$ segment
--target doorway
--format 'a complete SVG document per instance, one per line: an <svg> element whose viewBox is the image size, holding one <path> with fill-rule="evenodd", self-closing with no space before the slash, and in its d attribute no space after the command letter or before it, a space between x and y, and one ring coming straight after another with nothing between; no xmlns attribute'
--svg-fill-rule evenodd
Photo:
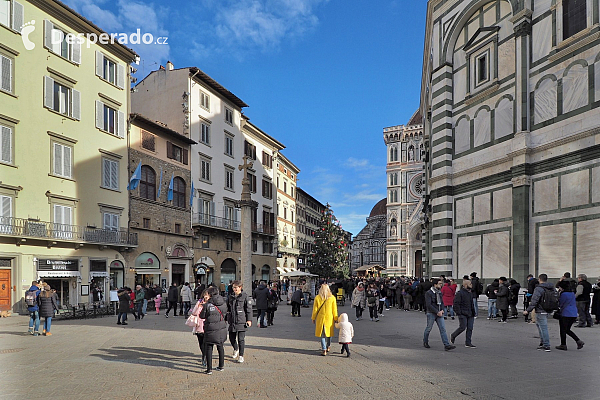
<svg viewBox="0 0 600 400"><path fill-rule="evenodd" d="M10 310L12 306L11 295L12 284L11 283L11 269L0 269L0 311L5 311ZM10 260L5 260L9 262L10 264Z"/></svg>
<svg viewBox="0 0 600 400"><path fill-rule="evenodd" d="M419 279L423 277L422 264L422 250L417 250L415 253L415 276Z"/></svg>
<svg viewBox="0 0 600 400"><path fill-rule="evenodd" d="M52 289L56 290L56 293L58 297L58 302L59 306L65 307L70 305L70 284L71 280L67 279L44 279L44 282L49 285Z"/></svg>
<svg viewBox="0 0 600 400"><path fill-rule="evenodd" d="M185 281L184 279L185 273L185 264L172 264L172 284L173 282L177 284L177 286L183 285Z"/></svg>

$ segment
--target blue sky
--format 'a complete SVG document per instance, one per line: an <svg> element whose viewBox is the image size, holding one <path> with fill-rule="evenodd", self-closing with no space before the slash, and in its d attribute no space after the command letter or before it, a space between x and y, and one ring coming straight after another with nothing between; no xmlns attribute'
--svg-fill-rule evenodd
<svg viewBox="0 0 600 400"><path fill-rule="evenodd" d="M419 105L419 97L426 12L426 0L188 0L154 1L118 0L62 0L109 33L149 32L156 36L168 37L167 45L131 45L142 56L137 75L140 79L169 59L177 67L197 66L249 105L244 111L256 125L285 145L284 155L301 169L298 185L323 203L329 202L344 229L356 234L363 228L371 208L386 195L386 151L382 133L384 127L406 123Z"/></svg>

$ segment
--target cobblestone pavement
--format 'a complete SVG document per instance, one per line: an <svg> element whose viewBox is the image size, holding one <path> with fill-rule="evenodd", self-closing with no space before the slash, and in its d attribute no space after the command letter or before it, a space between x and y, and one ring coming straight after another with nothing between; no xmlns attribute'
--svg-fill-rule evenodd
<svg viewBox="0 0 600 400"><path fill-rule="evenodd" d="M522 318L502 324L479 317L475 322L473 341L477 349L464 348L464 334L457 339L457 349L449 352L444 351L437 328L430 333L430 349L422 348L422 337L426 316L420 312L386 311L380 322L354 321L354 310L347 304L338 311L347 312L355 328L355 341L351 346L352 358L341 357L336 339L332 344L332 354L322 358L308 309L302 308L302 318L292 318L289 306L281 306L275 316L275 325L266 329L251 328L247 335L246 363L240 365L231 359L232 348L227 342L225 371L208 376L200 372L198 343L181 317L149 315L141 321L130 320L126 327L116 325L116 317L53 322L51 337L34 337L26 333L29 318L21 316L0 319L0 399L52 398L57 399L158 399L162 398L261 399L341 399L345 398L414 399L599 399L599 328L573 329L587 345L579 352L570 337L567 352L553 349L559 342L557 321L550 321L552 352L535 351L539 341L535 325L524 323ZM458 321L447 320L446 327L450 334L458 325Z"/></svg>

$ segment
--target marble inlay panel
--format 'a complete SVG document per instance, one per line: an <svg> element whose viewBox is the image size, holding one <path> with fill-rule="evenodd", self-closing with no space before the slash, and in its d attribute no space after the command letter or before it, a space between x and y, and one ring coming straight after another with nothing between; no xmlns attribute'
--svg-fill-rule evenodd
<svg viewBox="0 0 600 400"><path fill-rule="evenodd" d="M600 167L596 167L592 169L592 201L593 203L600 202Z"/></svg>
<svg viewBox="0 0 600 400"><path fill-rule="evenodd" d="M554 177L552 178L546 179L534 182L534 212L540 212L558 209L558 177Z"/></svg>
<svg viewBox="0 0 600 400"><path fill-rule="evenodd" d="M572 66L569 70L568 74L562 78L563 86L563 112L566 113L570 111L575 110L588 104L588 68L578 64Z"/></svg>
<svg viewBox="0 0 600 400"><path fill-rule="evenodd" d="M534 5L533 10L532 19L536 19L539 16L545 12L549 10L552 4L552 0L534 0Z"/></svg>
<svg viewBox="0 0 600 400"><path fill-rule="evenodd" d="M478 110L478 112L474 122L474 146L477 147L487 143L491 140L491 113L485 109Z"/></svg>
<svg viewBox="0 0 600 400"><path fill-rule="evenodd" d="M508 231L503 232L496 232L483 235L483 259L482 278L498 278L501 276L510 276L510 236Z"/></svg>
<svg viewBox="0 0 600 400"><path fill-rule="evenodd" d="M490 211L491 197L491 193L479 195L474 197L474 223L483 222L490 220L490 216L491 210Z"/></svg>
<svg viewBox="0 0 600 400"><path fill-rule="evenodd" d="M546 273L549 278L558 278L566 271L572 271L573 239L573 223L564 223L564 224L541 226L539 229L539 273Z"/></svg>
<svg viewBox="0 0 600 400"><path fill-rule="evenodd" d="M456 226L471 224L472 220L472 214L471 210L472 206L471 202L471 198L464 198L466 199L456 200L456 220L455 222Z"/></svg>
<svg viewBox="0 0 600 400"><path fill-rule="evenodd" d="M571 207L586 204L589 202L589 170L583 170L567 174L561 176L561 208Z"/></svg>
<svg viewBox="0 0 600 400"><path fill-rule="evenodd" d="M466 64L466 53L461 50L454 53L454 68L457 69L461 67L465 64ZM463 70L466 71L466 70L467 69Z"/></svg>
<svg viewBox="0 0 600 400"><path fill-rule="evenodd" d="M550 16L543 19L536 23L532 27L532 57L534 62L538 60L543 57L548 55L552 47L552 17Z"/></svg>
<svg viewBox="0 0 600 400"><path fill-rule="evenodd" d="M557 82L549 78L545 78L534 92L534 123L538 124L551 118L557 117Z"/></svg>
<svg viewBox="0 0 600 400"><path fill-rule="evenodd" d="M453 77L454 81L453 87L454 91L454 103L460 102L465 99L467 88L467 68L463 68L463 69L459 71L454 73Z"/></svg>
<svg viewBox="0 0 600 400"><path fill-rule="evenodd" d="M598 271L598 246L600 242L600 219L596 219L594 220L582 221L577 223L576 263L576 269L578 273L585 273L589 275L591 271Z"/></svg>
<svg viewBox="0 0 600 400"><path fill-rule="evenodd" d="M493 192L493 220L499 219L508 218L512 216L512 188L507 188Z"/></svg>
<svg viewBox="0 0 600 400"><path fill-rule="evenodd" d="M515 63L515 40L509 40L498 47L498 79L501 80L514 73L516 68Z"/></svg>
<svg viewBox="0 0 600 400"><path fill-rule="evenodd" d="M513 133L514 129L513 119L514 115L513 110L513 102L508 99L509 98L505 98L500 101L495 111L495 134L494 132L495 139L501 138Z"/></svg>
<svg viewBox="0 0 600 400"><path fill-rule="evenodd" d="M484 26L488 27L494 25L496 21L496 7L491 7L491 8L484 12Z"/></svg>
<svg viewBox="0 0 600 400"><path fill-rule="evenodd" d="M457 276L469 275L473 272L477 272L478 276L481 276L481 235L458 238L458 271Z"/></svg>
<svg viewBox="0 0 600 400"><path fill-rule="evenodd" d="M470 122L466 118L462 118L458 124L455 129L455 153L458 154L465 151L470 149Z"/></svg>
<svg viewBox="0 0 600 400"><path fill-rule="evenodd" d="M600 99L600 84L596 84L600 82L600 62L596 62L594 65L594 71L595 83L594 92L595 98L594 96L595 101L599 101Z"/></svg>

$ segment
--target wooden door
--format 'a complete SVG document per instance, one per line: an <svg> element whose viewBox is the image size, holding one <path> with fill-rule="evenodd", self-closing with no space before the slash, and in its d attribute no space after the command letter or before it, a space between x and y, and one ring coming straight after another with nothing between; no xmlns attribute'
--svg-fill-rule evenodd
<svg viewBox="0 0 600 400"><path fill-rule="evenodd" d="M0 269L0 311L10 310L12 305L11 298L11 269Z"/></svg>
<svg viewBox="0 0 600 400"><path fill-rule="evenodd" d="M418 279L423 277L422 264L422 252L423 251L419 250L415 252L415 275Z"/></svg>

